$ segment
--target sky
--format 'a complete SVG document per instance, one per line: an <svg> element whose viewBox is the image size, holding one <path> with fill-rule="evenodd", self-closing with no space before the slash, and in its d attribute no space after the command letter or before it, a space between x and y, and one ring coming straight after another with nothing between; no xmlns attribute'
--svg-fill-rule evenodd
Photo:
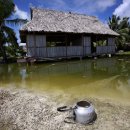
<svg viewBox="0 0 130 130"><path fill-rule="evenodd" d="M124 16L130 17L130 0L14 0L15 6L16 4L15 10L16 10L12 18L17 18L28 19L29 21L30 17L30 7L35 7L51 9L59 10L63 11L72 12L89 15L95 16L99 18L104 24L107 24L108 18L112 16L112 14L115 14L122 17L126 17ZM18 31L19 27L15 28L16 33L17 31L17 37L18 35Z"/></svg>

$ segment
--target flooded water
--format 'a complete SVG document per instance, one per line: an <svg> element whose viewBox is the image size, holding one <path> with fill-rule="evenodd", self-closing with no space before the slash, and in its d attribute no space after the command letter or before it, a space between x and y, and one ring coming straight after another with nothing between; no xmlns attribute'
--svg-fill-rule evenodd
<svg viewBox="0 0 130 130"><path fill-rule="evenodd" d="M104 58L106 59L88 60L78 61L50 63L38 64L33 65L19 64L0 65L0 87L10 87L25 88L42 93L42 92L51 93L51 94L60 96L61 99L65 98L67 94L71 95L71 98L77 98L93 97L107 99L111 99L115 101L129 102L130 96L130 62L127 58L123 59L117 58Z"/></svg>

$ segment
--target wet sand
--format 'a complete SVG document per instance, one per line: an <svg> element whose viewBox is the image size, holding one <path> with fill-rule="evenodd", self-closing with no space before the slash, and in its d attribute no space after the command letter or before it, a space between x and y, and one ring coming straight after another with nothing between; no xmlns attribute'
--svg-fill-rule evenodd
<svg viewBox="0 0 130 130"><path fill-rule="evenodd" d="M82 125L77 123L75 124L70 124L64 123L64 121L65 117L70 116L70 112L67 112L63 113L57 112L57 107L59 107L67 104L71 106L80 99L77 98L73 99L67 101L67 100L61 102L60 99L58 100L56 99L60 98L52 95L46 94L37 94L31 91L29 91L21 89L7 89L1 88L0 91L0 130L130 130L130 105L121 104L108 100L91 98L87 98L84 100L88 100L92 102L95 107L97 113L97 117L98 117L96 121L93 125Z"/></svg>

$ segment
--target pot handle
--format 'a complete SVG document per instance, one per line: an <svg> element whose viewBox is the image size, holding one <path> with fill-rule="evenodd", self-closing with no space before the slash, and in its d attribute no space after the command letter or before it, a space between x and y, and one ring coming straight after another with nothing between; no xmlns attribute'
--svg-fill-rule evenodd
<svg viewBox="0 0 130 130"><path fill-rule="evenodd" d="M71 117L66 117L64 120L65 123L74 124L76 124L75 119L76 118L75 115Z"/></svg>
<svg viewBox="0 0 130 130"><path fill-rule="evenodd" d="M68 108L66 107L68 106L65 106L57 108L57 111L62 112L73 110L73 108L72 107Z"/></svg>

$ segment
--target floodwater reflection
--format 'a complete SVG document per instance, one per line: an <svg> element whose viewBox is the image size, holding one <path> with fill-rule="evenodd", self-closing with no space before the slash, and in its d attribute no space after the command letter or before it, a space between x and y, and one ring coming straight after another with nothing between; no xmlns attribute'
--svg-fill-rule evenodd
<svg viewBox="0 0 130 130"><path fill-rule="evenodd" d="M40 91L49 92L54 94L57 93L62 95L63 94L67 94L65 93L72 95L72 97L79 97L77 96L83 97L88 96L104 98L109 98L116 99L124 101L129 101L130 97L130 62L129 60L114 58L105 58L107 59L88 60L69 62L63 62L52 64L47 63L43 64L29 66L27 65L20 64L0 65L0 87L15 87L28 88L35 91Z"/></svg>

